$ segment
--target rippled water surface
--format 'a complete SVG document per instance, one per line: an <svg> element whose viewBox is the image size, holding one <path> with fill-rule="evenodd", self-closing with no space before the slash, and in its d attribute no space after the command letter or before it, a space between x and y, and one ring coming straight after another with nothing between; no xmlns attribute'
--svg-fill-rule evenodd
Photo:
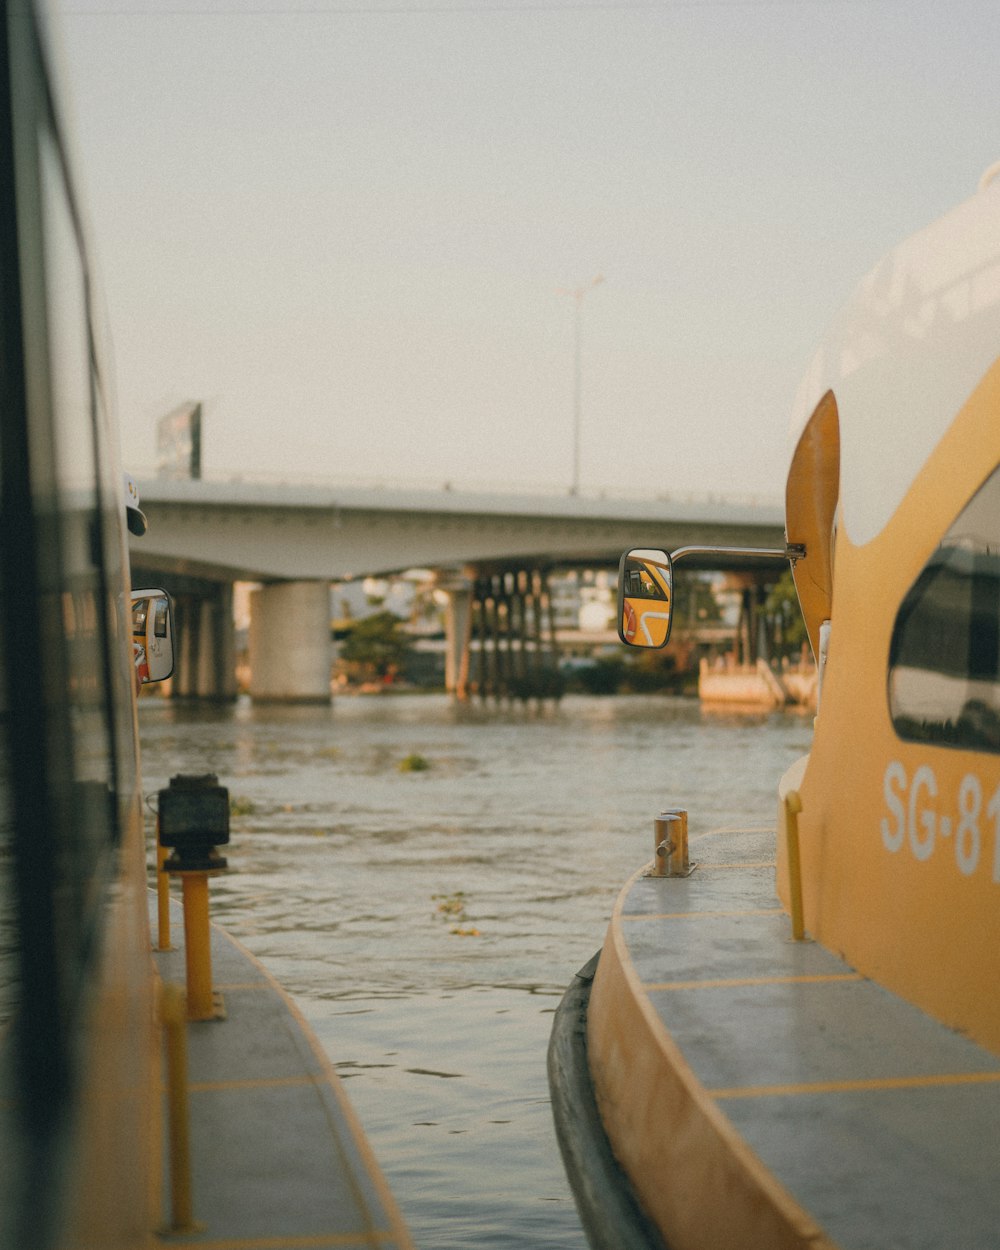
<svg viewBox="0 0 1000 1250"><path fill-rule="evenodd" d="M339 698L330 708L196 707L144 699L140 712L145 790L152 793L176 772L216 772L234 800L229 874L212 883L213 916L246 944L292 992L337 1067L421 1250L585 1246L552 1129L545 1062L552 1013L573 973L598 949L618 888L652 853L652 819L663 806L687 806L692 835L723 823L772 821L777 777L809 745L810 721L794 716L709 715L694 702L659 698L565 698L557 708L460 706L439 695ZM423 756L427 769L403 772L399 764L410 755Z"/></svg>

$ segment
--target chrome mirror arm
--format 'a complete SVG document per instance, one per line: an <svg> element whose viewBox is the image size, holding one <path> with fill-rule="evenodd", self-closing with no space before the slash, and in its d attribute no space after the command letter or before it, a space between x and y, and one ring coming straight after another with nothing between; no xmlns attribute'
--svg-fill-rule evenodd
<svg viewBox="0 0 1000 1250"><path fill-rule="evenodd" d="M670 560L675 563L679 560L689 556L720 555L731 555L760 558L769 558L787 560L793 564L806 556L805 544L786 544L785 548L740 548L728 546L713 546L693 545L681 547L670 553Z"/></svg>

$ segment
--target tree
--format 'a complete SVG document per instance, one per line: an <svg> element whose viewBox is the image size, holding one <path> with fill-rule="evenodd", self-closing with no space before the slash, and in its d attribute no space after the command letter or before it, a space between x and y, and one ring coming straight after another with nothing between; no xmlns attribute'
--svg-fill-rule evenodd
<svg viewBox="0 0 1000 1250"><path fill-rule="evenodd" d="M402 631L402 621L392 612L383 610L361 619L353 624L340 649L341 658L348 663L356 665L371 676L381 679L401 669L411 648L411 642Z"/></svg>
<svg viewBox="0 0 1000 1250"><path fill-rule="evenodd" d="M714 624L721 619L721 611L716 595L717 575L710 573L685 571L675 576L674 589L674 630L692 632L702 626Z"/></svg>
<svg viewBox="0 0 1000 1250"><path fill-rule="evenodd" d="M791 570L786 569L777 583L772 588L763 607L777 656L788 656L798 653L807 638L807 632L800 608Z"/></svg>

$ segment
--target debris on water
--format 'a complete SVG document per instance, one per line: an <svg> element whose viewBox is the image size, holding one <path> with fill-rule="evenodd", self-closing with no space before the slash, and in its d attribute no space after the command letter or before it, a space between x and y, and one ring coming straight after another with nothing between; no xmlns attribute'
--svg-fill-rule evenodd
<svg viewBox="0 0 1000 1250"><path fill-rule="evenodd" d="M402 772L416 772L429 770L431 766L429 761L422 755L418 753L410 753L399 762L399 770Z"/></svg>
<svg viewBox="0 0 1000 1250"><path fill-rule="evenodd" d="M443 916L461 920L466 918L465 901L466 897L464 891L456 891L447 895L436 894L431 896L433 901L437 903L437 912Z"/></svg>
<svg viewBox="0 0 1000 1250"><path fill-rule="evenodd" d="M466 937L471 936L481 936L480 930L468 924L470 918L466 909L466 896L464 891L456 891L447 895L431 895L432 899L436 904L436 912L444 920L453 921L448 931L453 935Z"/></svg>

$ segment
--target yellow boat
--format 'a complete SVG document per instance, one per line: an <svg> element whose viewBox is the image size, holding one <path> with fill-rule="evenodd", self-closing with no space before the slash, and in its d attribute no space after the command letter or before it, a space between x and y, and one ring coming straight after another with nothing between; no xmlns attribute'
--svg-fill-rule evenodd
<svg viewBox="0 0 1000 1250"><path fill-rule="evenodd" d="M890 253L863 283L821 346L799 392L786 497L786 549L821 678L812 750L776 783L777 826L698 831L698 812L650 814L652 861L624 885L599 956L579 974L558 1012L548 1059L558 1134L584 1223L594 1247L666 1246L673 1250L929 1247L986 1250L1000 1242L1000 827L1000 184L992 170L973 197ZM630 602L626 586L619 616L641 640L642 603ZM669 573L676 553L628 553Z"/></svg>
<svg viewBox="0 0 1000 1250"><path fill-rule="evenodd" d="M4 1250L144 1250L155 1245L196 1244L204 1250L318 1250L411 1247L411 1239L329 1062L279 986L239 947L206 925L194 941L176 920L173 939L153 964L133 685L170 672L167 598L159 590L129 591L126 524L144 526L137 499L123 493L93 269L67 139L67 122L44 13L25 0L0 9L0 795L0 1246ZM229 813L223 787L203 786L199 798L215 804L217 838L222 842ZM203 958L193 978L187 959L196 944ZM194 997L207 997L207 1008L192 1011Z"/></svg>

